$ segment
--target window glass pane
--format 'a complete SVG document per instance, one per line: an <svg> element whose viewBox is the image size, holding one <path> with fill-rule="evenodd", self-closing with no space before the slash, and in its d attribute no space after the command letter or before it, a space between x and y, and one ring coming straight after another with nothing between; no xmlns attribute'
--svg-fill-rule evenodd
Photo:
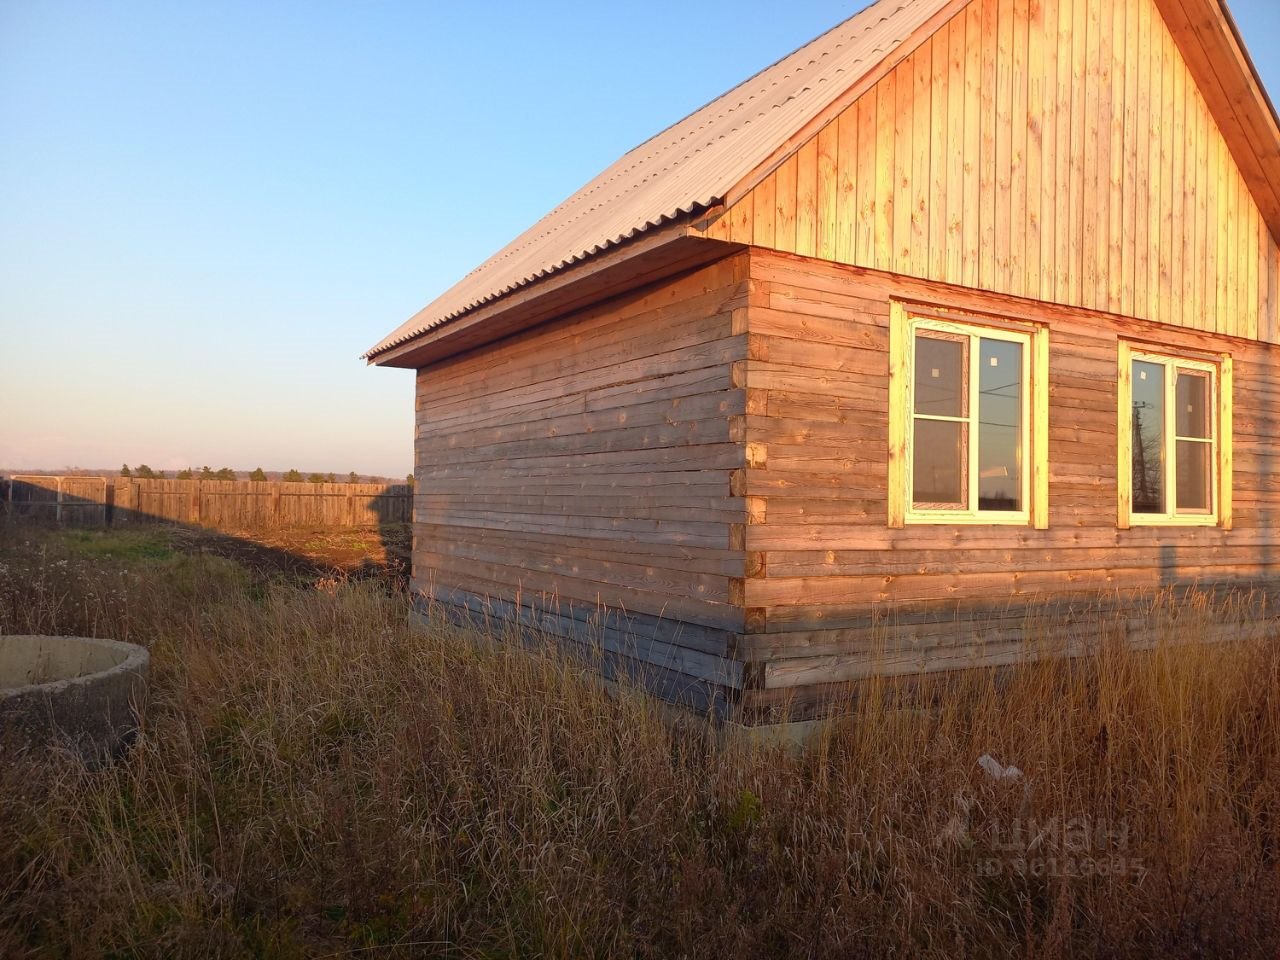
<svg viewBox="0 0 1280 960"><path fill-rule="evenodd" d="M1177 409L1176 414L1177 436L1184 437L1209 438L1209 403L1210 399L1209 378L1205 373L1185 371L1179 371L1177 376L1176 397Z"/></svg>
<svg viewBox="0 0 1280 960"><path fill-rule="evenodd" d="M967 417L967 340L947 339L918 333L915 343L915 413L934 416Z"/></svg>
<svg viewBox="0 0 1280 960"><path fill-rule="evenodd" d="M913 500L918 506L933 505L944 505L960 509L967 509L967 424L953 421L938 421L915 419L914 424L913 457Z"/></svg>
<svg viewBox="0 0 1280 960"><path fill-rule="evenodd" d="M1212 443L1180 440L1177 443L1177 508L1179 512L1212 513L1210 501Z"/></svg>
<svg viewBox="0 0 1280 960"><path fill-rule="evenodd" d="M980 342L978 451L979 465L979 510L1016 511L1022 509L1022 395L1023 347L1020 343L982 338Z"/></svg>
<svg viewBox="0 0 1280 960"><path fill-rule="evenodd" d="M1132 370L1132 509L1134 513L1164 513L1164 472L1163 468L1165 401L1163 365L1144 361L1134 361Z"/></svg>

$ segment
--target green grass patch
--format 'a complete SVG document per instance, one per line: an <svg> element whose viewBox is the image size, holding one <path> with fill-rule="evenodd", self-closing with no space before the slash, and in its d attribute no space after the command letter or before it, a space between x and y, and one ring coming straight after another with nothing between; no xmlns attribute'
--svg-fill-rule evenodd
<svg viewBox="0 0 1280 960"><path fill-rule="evenodd" d="M107 559L128 562L169 560L177 554L171 533L163 530L91 530L69 529L53 533L54 541L60 541L71 554L96 559Z"/></svg>

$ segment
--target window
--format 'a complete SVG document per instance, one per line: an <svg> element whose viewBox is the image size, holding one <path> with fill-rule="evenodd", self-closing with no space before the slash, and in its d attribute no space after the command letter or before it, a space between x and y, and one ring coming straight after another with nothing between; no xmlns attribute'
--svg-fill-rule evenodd
<svg viewBox="0 0 1280 960"><path fill-rule="evenodd" d="M1044 480L1045 425L1043 415L1037 425L1034 411L1047 409L1041 368L1048 349L1044 331L1030 326L994 322L990 325L928 316L914 316L895 304L891 367L890 523L995 523L1044 525L1045 490L1036 495Z"/></svg>
<svg viewBox="0 0 1280 960"><path fill-rule="evenodd" d="M1230 504L1229 420L1230 358L1215 361L1150 353L1122 343L1119 400L1120 457L1117 463L1121 526L1148 524L1193 524L1212 525L1229 518Z"/></svg>

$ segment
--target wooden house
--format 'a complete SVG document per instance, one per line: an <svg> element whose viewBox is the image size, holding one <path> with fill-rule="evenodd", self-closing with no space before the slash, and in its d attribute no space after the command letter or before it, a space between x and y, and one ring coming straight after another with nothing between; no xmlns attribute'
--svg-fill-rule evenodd
<svg viewBox="0 0 1280 960"><path fill-rule="evenodd" d="M537 628L603 654L605 672L637 674L660 695L758 719L783 702L810 703L872 672L915 673L1004 663L1021 654L1026 614L1050 602L1081 616L1129 592L1185 584L1247 586L1275 579L1280 548L1280 251L1280 125L1222 0L882 0L635 149L369 351L370 363L417 370L414 586L423 598Z"/></svg>

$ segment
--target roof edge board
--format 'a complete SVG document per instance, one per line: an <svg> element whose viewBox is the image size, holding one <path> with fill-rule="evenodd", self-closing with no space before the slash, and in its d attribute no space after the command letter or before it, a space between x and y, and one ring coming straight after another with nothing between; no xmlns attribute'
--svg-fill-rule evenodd
<svg viewBox="0 0 1280 960"><path fill-rule="evenodd" d="M724 198L724 207L730 207L757 186L813 137L917 50L943 27L963 11L974 0L952 0L924 21L918 28L884 57L874 63L827 106L789 137L766 159L727 191Z"/></svg>
<svg viewBox="0 0 1280 960"><path fill-rule="evenodd" d="M1155 0L1155 5L1167 26L1218 126L1273 239L1280 245L1280 145L1280 121L1224 0ZM1220 61L1225 53L1234 63L1224 65ZM1271 157L1265 155L1269 146Z"/></svg>
<svg viewBox="0 0 1280 960"><path fill-rule="evenodd" d="M1280 125L1270 98L1261 82L1247 49L1244 45L1224 0L1171 0L1180 3L1191 35L1204 59L1204 77L1195 77L1202 89L1208 87L1221 93L1225 107L1230 113L1259 161L1280 160ZM1214 61L1225 55L1236 63L1237 71L1213 70ZM1233 94L1230 72L1238 74L1242 84ZM1180 50L1185 47L1174 34ZM1270 158L1262 151L1270 146Z"/></svg>
<svg viewBox="0 0 1280 960"><path fill-rule="evenodd" d="M1218 7L1224 23L1227 28L1226 33L1231 45L1247 69L1255 96L1265 108L1264 112L1270 120L1270 129L1280 145L1280 115L1258 71L1256 64L1245 43L1238 25L1225 0L1220 0Z"/></svg>

